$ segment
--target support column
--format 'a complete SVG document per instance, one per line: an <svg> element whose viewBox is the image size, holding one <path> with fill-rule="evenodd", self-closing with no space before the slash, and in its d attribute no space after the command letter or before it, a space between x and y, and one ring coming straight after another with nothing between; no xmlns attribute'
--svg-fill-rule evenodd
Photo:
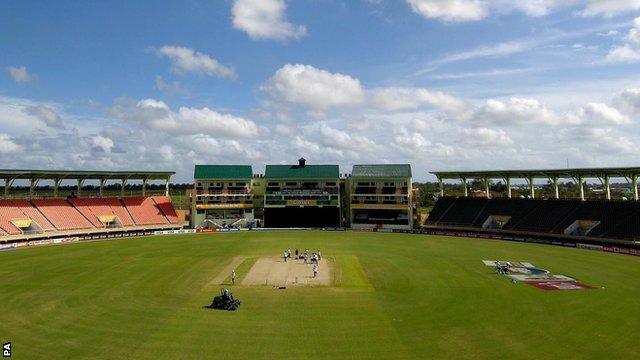
<svg viewBox="0 0 640 360"><path fill-rule="evenodd" d="M31 199L34 195L35 187L37 186L38 180L39 179L30 179L30 187L29 196Z"/></svg>
<svg viewBox="0 0 640 360"><path fill-rule="evenodd" d="M121 197L122 199L125 195L125 188L127 181L126 179L122 179L121 182Z"/></svg>
<svg viewBox="0 0 640 360"><path fill-rule="evenodd" d="M507 190L507 196L510 200L512 197L511 180L510 176L505 178Z"/></svg>
<svg viewBox="0 0 640 360"><path fill-rule="evenodd" d="M165 196L169 197L169 188L170 178L167 178L165 184Z"/></svg>
<svg viewBox="0 0 640 360"><path fill-rule="evenodd" d="M552 179L552 183L554 190L554 197L555 199L559 199L559 191L558 180L558 176L554 176Z"/></svg>
<svg viewBox="0 0 640 360"><path fill-rule="evenodd" d="M468 197L468 193L467 180L466 178L462 178L463 183L464 197Z"/></svg>
<svg viewBox="0 0 640 360"><path fill-rule="evenodd" d="M14 179L6 178L5 181L4 197L7 198L8 198L11 186L13 185Z"/></svg>
<svg viewBox="0 0 640 360"><path fill-rule="evenodd" d="M609 175L605 175L604 179L604 183L606 195L606 199L609 200L611 200L610 180L610 176Z"/></svg>
<svg viewBox="0 0 640 360"><path fill-rule="evenodd" d="M443 197L444 195L444 187L443 180L442 178L438 178L440 191L440 196Z"/></svg>
<svg viewBox="0 0 640 360"><path fill-rule="evenodd" d="M59 187L61 180L62 179L54 179L54 198L60 197L59 196Z"/></svg>
<svg viewBox="0 0 640 360"><path fill-rule="evenodd" d="M485 193L488 200L490 198L490 196L489 179L487 178L484 179L485 187Z"/></svg>
<svg viewBox="0 0 640 360"><path fill-rule="evenodd" d="M80 197L81 195L82 188L84 181L84 179L78 179L77 182L77 197Z"/></svg>
<svg viewBox="0 0 640 360"><path fill-rule="evenodd" d="M638 177L637 175L633 175L632 178L632 185L634 197L635 202L636 201L638 201L638 186L637 181L638 183Z"/></svg>
<svg viewBox="0 0 640 360"><path fill-rule="evenodd" d="M100 179L99 192L99 196L102 197L103 197L104 191L104 185L106 181L106 179Z"/></svg>
<svg viewBox="0 0 640 360"><path fill-rule="evenodd" d="M530 190L530 195L531 199L535 199L535 193L534 180L533 176L531 176L528 178Z"/></svg>
<svg viewBox="0 0 640 360"><path fill-rule="evenodd" d="M583 178L582 176L578 176L579 189L580 195L581 200L584 201L585 199L584 189Z"/></svg>
<svg viewBox="0 0 640 360"><path fill-rule="evenodd" d="M149 180L145 178L144 180L143 178L142 189L142 195L143 197L146 196L146 186L148 181Z"/></svg>

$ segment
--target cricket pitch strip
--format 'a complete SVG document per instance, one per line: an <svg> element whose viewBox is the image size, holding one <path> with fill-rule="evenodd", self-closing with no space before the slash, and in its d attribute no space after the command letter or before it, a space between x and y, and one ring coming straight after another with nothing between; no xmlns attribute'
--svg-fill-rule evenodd
<svg viewBox="0 0 640 360"><path fill-rule="evenodd" d="M315 279L313 276L313 265L310 263L305 264L303 260L297 260L289 259L286 263L282 257L265 257L259 258L241 282L241 285L258 285L281 286L301 286L330 285L330 281L331 277L329 264L324 258L318 262L319 271Z"/></svg>

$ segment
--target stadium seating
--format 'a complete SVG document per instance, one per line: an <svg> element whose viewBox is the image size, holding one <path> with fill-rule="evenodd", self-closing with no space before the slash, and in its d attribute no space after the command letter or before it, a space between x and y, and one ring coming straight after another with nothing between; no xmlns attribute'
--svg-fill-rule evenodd
<svg viewBox="0 0 640 360"><path fill-rule="evenodd" d="M440 197L436 203L427 220L428 224L439 226L473 227L481 228L489 216L510 216L508 220L501 229L527 232L563 234L567 228L579 220L595 221L599 223L589 231L588 236L596 238L640 239L640 202L626 201L587 201L571 200L513 199L499 198L495 199L473 198L462 198Z"/></svg>
<svg viewBox="0 0 640 360"><path fill-rule="evenodd" d="M88 229L94 228L91 222L86 218L74 207L67 201L60 199L38 199L31 201L45 217L54 225L56 229L61 230Z"/></svg>
<svg viewBox="0 0 640 360"><path fill-rule="evenodd" d="M106 202L105 199L99 198L72 198L68 201L93 224L97 228L105 227L105 225L100 219L101 216L105 216L116 215L111 208Z"/></svg>
<svg viewBox="0 0 640 360"><path fill-rule="evenodd" d="M165 196L157 196L152 198L157 205L157 206L171 224L178 224L180 221L178 216L173 206L170 198Z"/></svg>
<svg viewBox="0 0 640 360"><path fill-rule="evenodd" d="M23 232L11 222L11 220L20 219L29 219L35 221L42 230L55 230L54 226L50 223L42 213L26 200L0 200L0 226L8 235L17 235Z"/></svg>
<svg viewBox="0 0 640 360"><path fill-rule="evenodd" d="M122 200L136 225L146 225L167 224L169 223L166 217L165 217L152 198L148 197L130 197L128 198L123 198Z"/></svg>
<svg viewBox="0 0 640 360"><path fill-rule="evenodd" d="M114 198L104 198L105 203L110 207L112 212L117 215L119 219L123 226L131 226L135 225L133 220L129 212L120 199Z"/></svg>

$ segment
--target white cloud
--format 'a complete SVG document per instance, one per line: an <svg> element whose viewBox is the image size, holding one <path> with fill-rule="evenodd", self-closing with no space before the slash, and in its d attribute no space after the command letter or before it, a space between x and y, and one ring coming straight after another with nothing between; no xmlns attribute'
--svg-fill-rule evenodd
<svg viewBox="0 0 640 360"><path fill-rule="evenodd" d="M331 108L357 105L364 101L364 91L359 80L343 74L333 73L307 65L295 64L287 64L278 70L261 89L277 100L292 104L304 106L317 111L322 111Z"/></svg>
<svg viewBox="0 0 640 360"><path fill-rule="evenodd" d="M374 108L387 111L414 110L426 105L439 109L451 111L456 111L462 109L465 105L463 101L449 94L439 91L432 91L422 88L410 88L389 87L374 89L371 93L369 103Z"/></svg>
<svg viewBox="0 0 640 360"><path fill-rule="evenodd" d="M154 50L159 56L166 57L171 61L173 71L178 74L191 73L204 74L210 76L215 76L223 78L235 78L236 74L233 68L223 65L215 59L208 55L187 47L166 45Z"/></svg>
<svg viewBox="0 0 640 360"><path fill-rule="evenodd" d="M22 147L13 140L10 136L6 134L0 133L0 154L4 155L7 154L11 154L19 152L22 148Z"/></svg>
<svg viewBox="0 0 640 360"><path fill-rule="evenodd" d="M437 19L447 22L457 22L478 21L494 14L502 14L516 12L520 12L528 16L537 17L545 16L554 11L564 7L575 7L574 15L587 17L596 16L612 17L635 11L640 10L640 0L406 0L413 11L429 19Z"/></svg>
<svg viewBox="0 0 640 360"><path fill-rule="evenodd" d="M112 139L103 136L97 135L90 137L90 142L93 148L105 153L111 153L112 148L114 147L114 143Z"/></svg>
<svg viewBox="0 0 640 360"><path fill-rule="evenodd" d="M632 123L631 119L621 113L616 109L602 103L588 103L586 105L568 113L565 118L568 124L599 124L622 125L627 125Z"/></svg>
<svg viewBox="0 0 640 360"><path fill-rule="evenodd" d="M513 141L505 131L501 129L492 129L481 127L483 128L463 129L461 130L462 142L474 146L494 146L498 147L503 146L508 146L514 143Z"/></svg>
<svg viewBox="0 0 640 360"><path fill-rule="evenodd" d="M614 101L622 110L627 112L633 115L640 115L640 88L631 88L623 91L615 97Z"/></svg>
<svg viewBox="0 0 640 360"><path fill-rule="evenodd" d="M583 0L584 4L584 8L577 13L582 16L600 16L611 17L635 11L640 10L640 0Z"/></svg>
<svg viewBox="0 0 640 360"><path fill-rule="evenodd" d="M512 97L507 101L503 101L492 99L488 100L474 111L469 120L475 124L517 125L538 124L547 124L552 125L558 123L558 118L554 112L550 110L536 99Z"/></svg>
<svg viewBox="0 0 640 360"><path fill-rule="evenodd" d="M32 105L27 107L22 110L27 114L33 116L44 122L47 126L60 128L64 128L64 124L62 119L58 113L52 108L48 106L44 105Z"/></svg>
<svg viewBox="0 0 640 360"><path fill-rule="evenodd" d="M307 31L305 25L296 25L287 21L285 14L286 8L286 4L284 0L235 0L232 9L232 20L234 28L244 31L253 39L261 40L266 39L286 40L287 39L297 39L306 35Z"/></svg>
<svg viewBox="0 0 640 360"><path fill-rule="evenodd" d="M640 17L637 17L634 21L634 27L630 29L625 38L625 43L611 49L606 58L607 61L612 62L620 62L631 63L640 62Z"/></svg>
<svg viewBox="0 0 640 360"><path fill-rule="evenodd" d="M223 137L253 137L258 135L258 126L252 121L234 115L220 113L205 107L201 108L180 107L177 112L172 111L166 103L153 99L145 99L140 101L133 107L116 107L112 112L122 118L139 123L149 128L167 133L188 134L208 134Z"/></svg>
<svg viewBox="0 0 640 360"><path fill-rule="evenodd" d="M478 0L407 0L413 11L427 18L436 18L451 22L474 21L480 20L484 18L488 15L489 10L486 2Z"/></svg>
<svg viewBox="0 0 640 360"><path fill-rule="evenodd" d="M190 92L178 81L166 82L161 75L155 77L154 88L157 90L169 94L186 94Z"/></svg>
<svg viewBox="0 0 640 360"><path fill-rule="evenodd" d="M16 66L7 66L7 71L13 80L18 83L26 83L34 81L37 79L37 76L28 72L25 66L14 67Z"/></svg>

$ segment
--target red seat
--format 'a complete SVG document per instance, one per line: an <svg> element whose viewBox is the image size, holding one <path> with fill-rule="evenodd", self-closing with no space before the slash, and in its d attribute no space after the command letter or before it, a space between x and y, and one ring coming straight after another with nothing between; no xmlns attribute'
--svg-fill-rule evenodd
<svg viewBox="0 0 640 360"><path fill-rule="evenodd" d="M180 221L176 211L172 204L172 202L170 198L166 196L155 196L153 198L158 207L162 212L167 219L171 224L178 224Z"/></svg>
<svg viewBox="0 0 640 360"><path fill-rule="evenodd" d="M59 230L88 229L94 228L91 222L86 218L75 208L67 201L60 199L40 199L36 200L32 200L32 202L49 221Z"/></svg>
<svg viewBox="0 0 640 360"><path fill-rule="evenodd" d="M152 225L167 224L168 221L151 197L130 197L121 199L131 215L136 225Z"/></svg>

